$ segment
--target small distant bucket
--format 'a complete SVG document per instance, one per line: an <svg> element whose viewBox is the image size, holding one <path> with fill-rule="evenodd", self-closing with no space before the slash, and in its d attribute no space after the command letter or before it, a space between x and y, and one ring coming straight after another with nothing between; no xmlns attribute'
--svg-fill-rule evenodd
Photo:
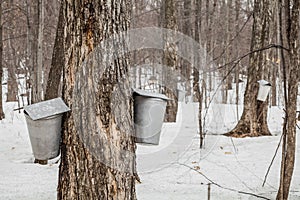
<svg viewBox="0 0 300 200"><path fill-rule="evenodd" d="M38 120L35 121L30 118L26 113L25 116L28 129L33 153L35 158L39 160L45 160L52 159L58 156L60 152L59 150L61 134L61 128L62 114L53 116Z"/></svg>
<svg viewBox="0 0 300 200"><path fill-rule="evenodd" d="M178 102L184 102L185 98L186 91L178 89L177 90L177 94Z"/></svg>
<svg viewBox="0 0 300 200"><path fill-rule="evenodd" d="M271 84L267 81L263 80L259 80L261 81L258 81L259 85L259 92L258 90L257 100L262 101L262 102L266 101L267 98L271 88Z"/></svg>
<svg viewBox="0 0 300 200"><path fill-rule="evenodd" d="M61 98L58 98L50 100L41 102L24 107L24 113L31 143L32 149L35 159L40 160L45 160L52 159L58 156L60 151L61 128L62 118L62 114L70 110L65 104Z"/></svg>
<svg viewBox="0 0 300 200"><path fill-rule="evenodd" d="M135 133L135 139L136 143L140 143L154 145L159 145L160 135L163 123L168 98L165 95L153 93L135 89L133 93L134 97L134 111Z"/></svg>

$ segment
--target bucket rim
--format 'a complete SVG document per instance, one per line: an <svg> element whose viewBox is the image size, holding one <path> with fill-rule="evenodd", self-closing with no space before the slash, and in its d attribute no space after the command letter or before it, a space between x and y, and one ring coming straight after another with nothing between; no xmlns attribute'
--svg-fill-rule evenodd
<svg viewBox="0 0 300 200"><path fill-rule="evenodd" d="M166 101L170 100L174 100L169 98L166 95L158 93L151 92L139 89L133 88L132 87L133 97L134 95L148 97L152 98L156 98L161 99Z"/></svg>
<svg viewBox="0 0 300 200"><path fill-rule="evenodd" d="M57 118L63 115L64 114L58 114L50 116L43 118L37 119L33 119L28 115L29 114L24 111L24 113L25 117L33 121L47 120L51 120L52 119Z"/></svg>

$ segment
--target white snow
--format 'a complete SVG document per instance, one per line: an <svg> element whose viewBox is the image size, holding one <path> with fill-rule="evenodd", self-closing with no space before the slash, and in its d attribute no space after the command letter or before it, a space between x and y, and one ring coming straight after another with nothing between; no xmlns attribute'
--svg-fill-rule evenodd
<svg viewBox="0 0 300 200"><path fill-rule="evenodd" d="M278 188L281 156L281 146L264 187L262 187L262 183L279 141L282 123L282 109L275 107L270 108L268 121L271 131L276 136L238 139L225 137L219 134L232 129L236 122L235 105L225 105L217 104L212 106L209 111L206 126L207 136L206 134L204 149L199 150L199 137L197 131L197 121L198 109L197 104L191 103L179 105L178 123L164 124L161 136L160 146L148 146L138 145L137 154L137 163L141 184L137 184L137 198L143 200L157 199L162 200L207 199L208 187L209 180L216 184L211 185L211 200L242 199L259 199L256 197L242 193L251 193L269 198L274 200ZM13 109L17 107L17 103L5 103L6 119L0 121L0 199L7 200L56 199L56 192L58 177L58 165L53 159L49 164L44 166L33 163L33 156L24 116ZM300 199L300 168L299 161L300 147L297 145L296 163L291 188L290 199ZM297 130L297 144L299 143L299 130ZM243 108L239 107L240 113Z"/></svg>

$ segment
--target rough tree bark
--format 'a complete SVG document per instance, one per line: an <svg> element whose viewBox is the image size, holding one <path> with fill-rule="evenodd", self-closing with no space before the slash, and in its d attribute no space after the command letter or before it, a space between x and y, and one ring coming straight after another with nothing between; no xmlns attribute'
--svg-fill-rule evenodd
<svg viewBox="0 0 300 200"><path fill-rule="evenodd" d="M238 137L246 137L248 136L253 137L267 135L271 135L267 123L267 111L268 107L266 102L257 101L258 85L257 81L265 78L264 69L264 65L265 53L263 50L250 54L250 58L248 70L248 74L246 90L244 96L244 108L242 116L237 125L234 129L225 135L229 136ZM269 33L270 17L272 15L272 11L271 6L274 6L274 1L264 0L254 0L254 9L253 18L254 18L252 34L251 51L257 50L262 48L266 46L268 42Z"/></svg>
<svg viewBox="0 0 300 200"><path fill-rule="evenodd" d="M168 101L166 111L164 122L176 122L177 111L178 107L178 101L176 91L177 87L177 83L172 83L174 82L170 79L174 78L169 76L171 75L165 72L170 71L165 69L164 78L165 89L164 93L170 98L174 101ZM174 43L172 34L166 33L164 37L164 43L165 41L164 47L163 58L162 62L164 67L169 68L172 70L177 70L177 61L176 50L177 48L175 43ZM162 2L162 7L161 11L162 13L162 22L163 28L168 29L175 31L178 30L176 16L176 8L174 0L166 0Z"/></svg>
<svg viewBox="0 0 300 200"><path fill-rule="evenodd" d="M300 48L299 41L300 28L299 24L300 8L300 2L297 0L286 0L285 6L288 11L288 15L289 15L287 23L287 39L289 47L289 51L288 55L289 59L289 66L288 91L288 99L286 102L286 108L285 125L283 131L284 137L282 150L283 154L282 159L281 172L280 185L277 196L277 200L287 200L289 195L289 191L293 174L295 161L296 141L296 127L297 119L296 115L297 105L298 87L299 81L300 59L299 52ZM290 2L291 6L287 6L287 2ZM279 5L282 6L280 1Z"/></svg>
<svg viewBox="0 0 300 200"><path fill-rule="evenodd" d="M3 53L3 49L2 34L3 34L2 29L2 2L0 2L0 120L4 119L5 117L3 108L3 104L2 95L3 97L2 90L2 85L3 69L2 63Z"/></svg>
<svg viewBox="0 0 300 200"><path fill-rule="evenodd" d="M119 55L118 53L126 50L124 42L113 35L125 31L129 28L131 1L105 0L94 1L67 0L62 2L65 21L64 36L65 56L64 83L63 96L65 101L72 110L65 118L62 135L61 154L61 162L59 172L58 199L136 199L135 192L135 144L132 137L133 133L131 93L128 79L129 55ZM107 48L96 47L100 43ZM107 44L109 37L114 38Z"/></svg>

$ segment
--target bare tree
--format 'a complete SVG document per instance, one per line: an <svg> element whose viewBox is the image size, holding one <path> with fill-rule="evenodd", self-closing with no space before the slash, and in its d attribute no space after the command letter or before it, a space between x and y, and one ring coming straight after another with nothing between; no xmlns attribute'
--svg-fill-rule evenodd
<svg viewBox="0 0 300 200"><path fill-rule="evenodd" d="M169 74L165 73L163 77L165 85L165 89L164 93L170 98L174 101L168 101L166 110L165 119L166 122L176 122L176 118L178 106L178 103L176 95L176 88L177 86L171 78ZM162 61L163 65L169 68L174 71L177 70L178 59L176 53L177 46L173 40L174 39L171 33L167 32L164 37L165 44L164 45L163 59ZM174 31L178 30L177 22L176 17L176 8L174 0L166 0L162 2L162 7L161 11L162 17L162 22L163 28L169 29Z"/></svg>
<svg viewBox="0 0 300 200"><path fill-rule="evenodd" d="M52 58L51 66L47 83L45 98L46 100L58 97L60 94L59 88L60 88L62 76L62 72L64 63L64 49L63 40L64 32L63 34L64 26L63 6L61 4L60 8L58 22L56 35Z"/></svg>
<svg viewBox="0 0 300 200"><path fill-rule="evenodd" d="M268 110L267 102L258 101L257 98L258 89L258 85L257 81L266 77L266 74L264 74L264 67L266 56L265 57L266 51L258 51L250 55L250 61L248 69L248 74L246 90L244 97L244 110L241 118L236 126L233 130L226 134L228 136L240 137L251 136L271 135L267 123L267 108ZM254 51L262 48L268 45L269 37L269 31L270 19L272 12L271 6L274 6L274 1L264 0L254 0L254 7L253 18L254 18L252 34L251 51Z"/></svg>
<svg viewBox="0 0 300 200"><path fill-rule="evenodd" d="M128 77L129 55L119 55L118 52L127 50L120 32L128 30L132 1L119 1L115 0L107 1L87 1L73 0L71 1L63 1L63 11L65 20L64 33L65 60L63 97L72 111L66 116L62 134L61 155L61 161L59 173L58 199L135 199L135 144L132 137L133 132L131 97ZM120 38L112 34L120 34ZM109 45L105 46L108 41ZM102 45L97 47L101 43Z"/></svg>
<svg viewBox="0 0 300 200"><path fill-rule="evenodd" d="M2 86L3 70L2 60L3 56L3 44L2 39L3 41L2 35L3 31L2 33L2 2L0 2L0 120L4 119L5 115L4 114L3 106L2 95L3 97L2 90Z"/></svg>
<svg viewBox="0 0 300 200"><path fill-rule="evenodd" d="M43 100L43 53L44 33L44 8L44 0L38 0L38 31L37 44L38 42L37 51L37 59L36 64L37 62L36 71L36 90L33 97L34 102L38 102Z"/></svg>
<svg viewBox="0 0 300 200"><path fill-rule="evenodd" d="M288 76L288 84L285 88L285 97L286 113L283 132L282 159L280 185L277 196L277 200L287 200L289 195L289 191L294 169L295 160L296 142L296 127L297 119L296 115L297 105L297 100L299 80L300 60L299 52L300 48L299 41L300 28L299 24L300 8L300 2L297 0L285 0L284 3L285 11L285 16L287 20L286 27L286 36L289 48L288 57L288 62L287 62L289 66L284 68L285 72L285 77ZM282 9L282 1L280 0L279 3L280 9ZM289 72L287 72L289 68Z"/></svg>

